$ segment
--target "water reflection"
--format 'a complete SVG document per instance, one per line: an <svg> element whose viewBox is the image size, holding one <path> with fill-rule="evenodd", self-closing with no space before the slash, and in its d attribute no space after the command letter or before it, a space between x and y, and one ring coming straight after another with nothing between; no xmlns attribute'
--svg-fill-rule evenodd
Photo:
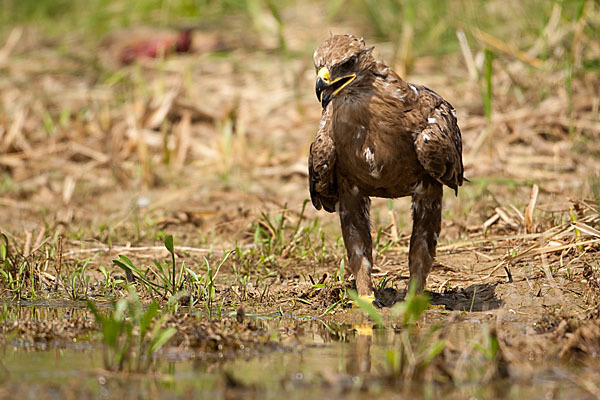
<svg viewBox="0 0 600 400"><path fill-rule="evenodd" d="M20 321L26 320L37 321L50 321L77 318L87 318L87 307L85 302L61 301L51 302L53 301L35 302L28 301L17 304L0 303L4 319Z"/></svg>
<svg viewBox="0 0 600 400"><path fill-rule="evenodd" d="M346 370L349 374L354 375L369 373L371 370L371 349L373 334L373 329L371 325L359 324L353 326L353 328L356 332L356 337L354 342L353 351L350 360L347 365Z"/></svg>

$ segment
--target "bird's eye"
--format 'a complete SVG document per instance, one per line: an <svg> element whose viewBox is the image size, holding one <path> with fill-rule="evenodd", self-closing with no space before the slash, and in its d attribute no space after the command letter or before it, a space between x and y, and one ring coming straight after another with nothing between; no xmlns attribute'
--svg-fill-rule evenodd
<svg viewBox="0 0 600 400"><path fill-rule="evenodd" d="M353 56L343 62L340 66L341 69L344 70L349 70L353 68L356 61L356 56Z"/></svg>

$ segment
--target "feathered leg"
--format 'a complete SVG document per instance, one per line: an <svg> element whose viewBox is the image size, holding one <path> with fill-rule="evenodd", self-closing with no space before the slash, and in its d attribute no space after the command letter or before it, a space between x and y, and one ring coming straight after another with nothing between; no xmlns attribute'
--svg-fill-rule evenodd
<svg viewBox="0 0 600 400"><path fill-rule="evenodd" d="M410 272L409 289L414 283L417 293L422 293L425 287L427 278L432 266L436 251L436 247L441 227L441 208L443 191L442 186L439 182L432 180L427 180L420 183L413 194L412 201L413 227L410 241L409 260L409 268Z"/></svg>
<svg viewBox="0 0 600 400"><path fill-rule="evenodd" d="M359 296L373 296L373 291L371 279L372 259L372 242L370 230L370 198L360 193L356 187L349 188L347 184L340 184L339 207L339 212L342 231L344 242L347 252L349 266L355 278L357 291Z"/></svg>

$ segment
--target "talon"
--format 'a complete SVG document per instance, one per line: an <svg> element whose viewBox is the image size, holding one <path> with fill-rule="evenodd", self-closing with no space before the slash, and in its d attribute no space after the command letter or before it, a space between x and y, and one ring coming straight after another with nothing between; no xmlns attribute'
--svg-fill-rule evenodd
<svg viewBox="0 0 600 400"><path fill-rule="evenodd" d="M375 296L373 295L362 295L364 296L359 296L360 299L365 301L366 302L374 302L375 300Z"/></svg>
<svg viewBox="0 0 600 400"><path fill-rule="evenodd" d="M363 295L358 298L366 302L374 305L378 308L383 308L377 304L381 304L375 297L374 295ZM353 301L348 301L351 306L351 308L359 308L358 304L357 304Z"/></svg>
<svg viewBox="0 0 600 400"><path fill-rule="evenodd" d="M385 304L378 299L376 299L373 301L373 305L378 308L380 309L386 306L385 305Z"/></svg>

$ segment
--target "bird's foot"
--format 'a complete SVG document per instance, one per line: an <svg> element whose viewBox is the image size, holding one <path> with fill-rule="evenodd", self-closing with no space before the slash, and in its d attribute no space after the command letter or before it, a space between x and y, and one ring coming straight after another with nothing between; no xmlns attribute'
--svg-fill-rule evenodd
<svg viewBox="0 0 600 400"><path fill-rule="evenodd" d="M381 309L381 308L385 307L385 304L380 300L376 298L373 302L373 305L377 308Z"/></svg>
<svg viewBox="0 0 600 400"><path fill-rule="evenodd" d="M371 304L377 308L381 308L385 305L373 295L359 295L358 299L363 301L366 303ZM359 308L359 306L358 302L352 301L350 301L351 308Z"/></svg>

